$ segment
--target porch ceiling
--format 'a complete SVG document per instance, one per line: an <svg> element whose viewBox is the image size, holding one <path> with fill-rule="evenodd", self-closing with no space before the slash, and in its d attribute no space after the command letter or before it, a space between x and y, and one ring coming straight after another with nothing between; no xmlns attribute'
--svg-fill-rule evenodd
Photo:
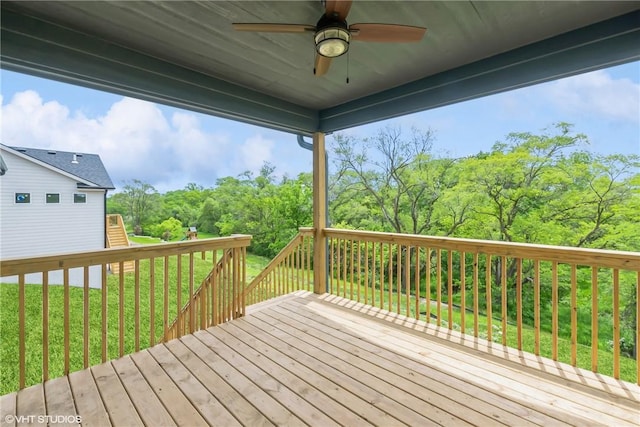
<svg viewBox="0 0 640 427"><path fill-rule="evenodd" d="M335 59L326 77L313 76L314 47L311 34L239 33L231 28L233 22L315 23L324 9L319 1L272 2L268 1L143 2L65 1L1 1L2 68L42 76L296 133L329 132L596 69L640 59L640 1L559 1L555 2L429 1L396 2L355 0L348 17L349 23L368 22L399 23L429 28L422 42L405 44L352 43L349 56ZM346 83L348 62L350 83Z"/></svg>

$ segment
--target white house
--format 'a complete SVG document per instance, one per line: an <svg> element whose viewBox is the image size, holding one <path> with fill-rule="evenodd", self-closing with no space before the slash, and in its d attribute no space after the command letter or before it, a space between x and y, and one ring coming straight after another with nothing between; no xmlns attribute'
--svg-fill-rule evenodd
<svg viewBox="0 0 640 427"><path fill-rule="evenodd" d="M106 247L106 198L108 190L115 188L99 156L94 154L78 153L7 146L0 144L0 153L7 170L0 177L0 259L102 249Z"/></svg>

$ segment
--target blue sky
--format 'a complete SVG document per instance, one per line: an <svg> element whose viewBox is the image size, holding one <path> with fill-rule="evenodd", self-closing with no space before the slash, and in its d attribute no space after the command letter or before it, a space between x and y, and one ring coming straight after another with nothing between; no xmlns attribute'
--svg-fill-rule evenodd
<svg viewBox="0 0 640 427"><path fill-rule="evenodd" d="M117 186L128 180L138 179L151 183L160 191L183 188L189 181L211 187L219 177L238 175L247 170L257 172L265 160L275 165L277 174L293 176L311 169L311 153L298 146L294 135L115 95L2 70L0 74L2 91L1 138L5 145L84 152L99 154ZM457 157L488 149L511 132L539 132L559 121L572 123L576 132L587 134L590 144L585 149L604 154L640 154L640 61L615 67L377 123L344 131L357 137L370 136L386 125L399 126L408 133L411 127L434 130L436 134L435 151Z"/></svg>

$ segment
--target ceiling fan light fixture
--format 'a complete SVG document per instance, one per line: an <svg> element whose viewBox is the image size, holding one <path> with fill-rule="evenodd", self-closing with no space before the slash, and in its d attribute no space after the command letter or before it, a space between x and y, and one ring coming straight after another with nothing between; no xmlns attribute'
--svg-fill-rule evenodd
<svg viewBox="0 0 640 427"><path fill-rule="evenodd" d="M325 57L334 58L342 55L348 51L351 35L346 26L343 27L339 25L320 28L318 29L314 37L317 53Z"/></svg>

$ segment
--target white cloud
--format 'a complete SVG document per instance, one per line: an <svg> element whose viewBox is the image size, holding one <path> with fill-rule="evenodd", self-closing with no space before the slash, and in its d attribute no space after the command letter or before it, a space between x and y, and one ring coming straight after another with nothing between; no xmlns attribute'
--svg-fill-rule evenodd
<svg viewBox="0 0 640 427"><path fill-rule="evenodd" d="M272 163L272 153L274 146L274 141L264 138L261 134L257 134L246 139L239 149L237 160L239 166L247 170L254 172L258 172L264 163L264 162L268 162Z"/></svg>
<svg viewBox="0 0 640 427"><path fill-rule="evenodd" d="M2 102L1 129L2 141L5 145L92 153L99 154L117 186L126 180L138 179L151 183L161 191L180 188L189 182L196 182L206 186L213 185L218 177L240 173L244 169L258 170L262 163L259 159L270 159L273 142L256 135L240 146L230 147L231 139L226 133L204 131L195 113L176 112L168 119L156 104L130 98L123 98L112 105L104 115L89 118L80 112L72 112L65 106L55 101L45 102L37 92L29 90L17 93L6 103ZM229 162L229 153L236 151L238 161ZM232 163L240 162L243 169L234 169Z"/></svg>
<svg viewBox="0 0 640 427"><path fill-rule="evenodd" d="M640 122L640 84L626 78L615 79L607 72L603 70L591 72L556 81L545 86L547 98L559 109L565 111L573 111L615 121L636 123Z"/></svg>

